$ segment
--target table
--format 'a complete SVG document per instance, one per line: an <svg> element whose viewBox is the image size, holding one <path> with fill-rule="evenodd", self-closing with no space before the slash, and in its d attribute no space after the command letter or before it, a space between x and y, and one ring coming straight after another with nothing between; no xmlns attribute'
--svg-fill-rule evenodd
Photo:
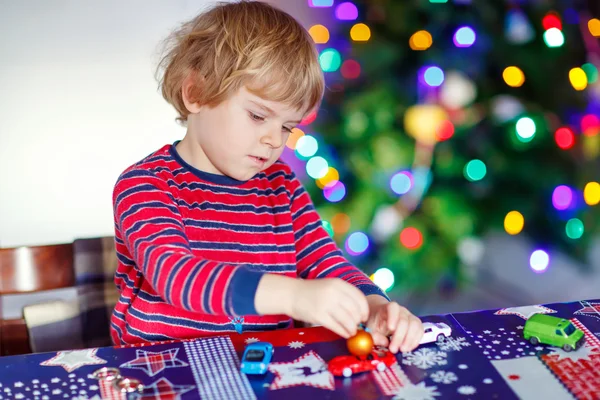
<svg viewBox="0 0 600 400"><path fill-rule="evenodd" d="M478 399L600 399L600 299L574 302L539 305L422 317L423 321L444 322L452 327L454 334L443 343L424 345L409 353L396 355L398 363L384 371L367 372L350 378L334 378L323 365L337 355L347 354L344 340L321 327L272 332L250 332L195 340L157 343L140 346L111 347L0 358L0 399L48 399L99 398L116 399L136 398L151 399L278 399L358 398L435 399L443 398ZM570 352L541 345L534 346L521 337L525 320L535 313L546 313L570 319L586 336L586 343L578 351ZM266 376L248 376L239 373L239 358L246 344L255 341L270 341L276 348ZM121 375L139 380L144 386L143 392L125 395L117 391L113 381L95 379L93 373L102 367L117 368Z"/></svg>

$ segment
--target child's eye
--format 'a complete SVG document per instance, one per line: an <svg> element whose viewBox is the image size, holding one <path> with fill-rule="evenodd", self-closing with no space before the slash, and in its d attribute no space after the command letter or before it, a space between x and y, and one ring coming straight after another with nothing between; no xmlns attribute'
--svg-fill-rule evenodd
<svg viewBox="0 0 600 400"><path fill-rule="evenodd" d="M264 121L265 118L251 112L249 112L249 115L251 119L255 121L260 122Z"/></svg>
<svg viewBox="0 0 600 400"><path fill-rule="evenodd" d="M282 130L287 133L291 133L292 132L292 128L288 128L284 126L283 128L282 126Z"/></svg>

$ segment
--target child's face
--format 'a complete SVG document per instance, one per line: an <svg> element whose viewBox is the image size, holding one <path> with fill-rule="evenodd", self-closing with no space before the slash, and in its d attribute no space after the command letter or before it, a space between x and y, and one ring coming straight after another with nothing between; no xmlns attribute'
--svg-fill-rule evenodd
<svg viewBox="0 0 600 400"><path fill-rule="evenodd" d="M204 153L199 168L208 172L227 176L239 180L248 180L259 172L268 168L280 157L292 129L302 120L304 113L277 102L268 101L254 95L245 88L241 88L238 92L214 108L203 106L188 116L188 133Z"/></svg>

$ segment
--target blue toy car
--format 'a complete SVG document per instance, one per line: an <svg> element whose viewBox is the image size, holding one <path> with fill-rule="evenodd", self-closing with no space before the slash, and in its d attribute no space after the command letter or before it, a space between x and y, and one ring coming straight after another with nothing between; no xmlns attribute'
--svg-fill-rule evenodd
<svg viewBox="0 0 600 400"><path fill-rule="evenodd" d="M266 373L274 351L272 344L265 342L255 342L247 345L242 356L241 365L241 373L250 374L262 375Z"/></svg>

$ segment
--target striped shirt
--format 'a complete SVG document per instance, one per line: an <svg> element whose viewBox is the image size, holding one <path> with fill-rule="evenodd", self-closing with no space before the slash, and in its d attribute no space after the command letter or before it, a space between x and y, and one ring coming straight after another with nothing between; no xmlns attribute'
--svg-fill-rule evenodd
<svg viewBox="0 0 600 400"><path fill-rule="evenodd" d="M283 315L258 315L254 306L255 291L263 274L270 273L306 279L338 277L356 286L366 295L375 294L385 295L368 277L344 258L341 252L322 226L322 222L307 193L288 165L280 161L246 181L200 171L184 161L177 153L175 144L165 146L124 171L116 183L113 195L116 249L119 263L114 279L121 295L111 318L111 337L116 344L123 344L199 337L221 332L273 330L292 327L291 317Z"/></svg>

